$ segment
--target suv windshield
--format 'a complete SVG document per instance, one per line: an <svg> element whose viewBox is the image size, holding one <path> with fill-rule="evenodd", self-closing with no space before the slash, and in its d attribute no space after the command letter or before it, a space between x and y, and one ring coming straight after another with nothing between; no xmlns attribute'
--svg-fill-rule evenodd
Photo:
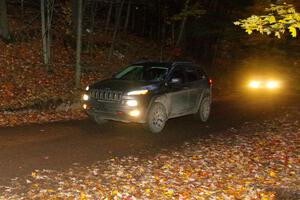
<svg viewBox="0 0 300 200"><path fill-rule="evenodd" d="M120 72L116 75L115 76L116 79L126 80L139 81L160 81L164 80L167 74L168 70L168 68L167 67L155 66L146 66L134 65L126 68Z"/></svg>

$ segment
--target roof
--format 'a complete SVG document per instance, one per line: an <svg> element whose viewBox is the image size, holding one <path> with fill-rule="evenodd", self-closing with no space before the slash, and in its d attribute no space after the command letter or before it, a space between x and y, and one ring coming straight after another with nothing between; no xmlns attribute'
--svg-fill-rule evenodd
<svg viewBox="0 0 300 200"><path fill-rule="evenodd" d="M192 62L186 61L180 61L166 62L152 61L146 60L143 60L136 62L132 65L144 64L145 65L157 65L167 67L172 67L178 65L189 65L189 66L193 64Z"/></svg>

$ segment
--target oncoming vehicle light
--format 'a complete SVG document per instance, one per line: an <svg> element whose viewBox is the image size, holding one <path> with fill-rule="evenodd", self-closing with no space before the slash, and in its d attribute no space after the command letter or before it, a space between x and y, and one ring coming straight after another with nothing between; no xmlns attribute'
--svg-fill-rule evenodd
<svg viewBox="0 0 300 200"><path fill-rule="evenodd" d="M272 89L277 89L279 86L279 82L277 81L268 81L267 84L267 88Z"/></svg>
<svg viewBox="0 0 300 200"><path fill-rule="evenodd" d="M137 95L144 95L148 93L148 90L137 90L129 92L126 94L130 96Z"/></svg>
<svg viewBox="0 0 300 200"><path fill-rule="evenodd" d="M251 88L254 88L255 89L260 87L261 86L261 82L257 81L251 81L249 84L250 89Z"/></svg>
<svg viewBox="0 0 300 200"><path fill-rule="evenodd" d="M85 90L88 91L89 91L89 86L86 86Z"/></svg>
<svg viewBox="0 0 300 200"><path fill-rule="evenodd" d="M85 93L82 97L82 98L84 101L88 101L89 100L89 96L86 94Z"/></svg>
<svg viewBox="0 0 300 200"><path fill-rule="evenodd" d="M140 115L140 111L138 110L133 110L129 112L129 115L133 117L138 117Z"/></svg>
<svg viewBox="0 0 300 200"><path fill-rule="evenodd" d="M127 99L126 104L131 107L136 107L138 104L137 100L128 100Z"/></svg>

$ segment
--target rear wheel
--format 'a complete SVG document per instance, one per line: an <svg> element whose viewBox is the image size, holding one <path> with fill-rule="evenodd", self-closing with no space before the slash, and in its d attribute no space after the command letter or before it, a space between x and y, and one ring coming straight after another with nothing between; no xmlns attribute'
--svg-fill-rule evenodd
<svg viewBox="0 0 300 200"><path fill-rule="evenodd" d="M198 111L197 114L197 119L198 117L201 121L205 122L208 121L210 115L211 109L211 98L209 96L205 96L202 100Z"/></svg>
<svg viewBox="0 0 300 200"><path fill-rule="evenodd" d="M146 128L153 133L160 133L163 129L165 126L167 120L167 116L166 111L163 105L159 103L155 103L151 108L149 111L146 123Z"/></svg>

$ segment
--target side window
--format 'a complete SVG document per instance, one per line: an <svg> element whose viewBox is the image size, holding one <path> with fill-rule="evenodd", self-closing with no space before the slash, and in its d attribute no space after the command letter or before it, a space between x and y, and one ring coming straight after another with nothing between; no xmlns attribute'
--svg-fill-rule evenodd
<svg viewBox="0 0 300 200"><path fill-rule="evenodd" d="M175 69L172 73L170 77L172 78L170 80L175 78L180 79L181 83L185 83L185 74L183 69Z"/></svg>
<svg viewBox="0 0 300 200"><path fill-rule="evenodd" d="M203 69L199 68L198 71L198 72L200 79L207 78L207 76Z"/></svg>
<svg viewBox="0 0 300 200"><path fill-rule="evenodd" d="M193 69L188 69L186 70L187 78L188 83L189 82L193 82L199 80L199 75L197 71Z"/></svg>

